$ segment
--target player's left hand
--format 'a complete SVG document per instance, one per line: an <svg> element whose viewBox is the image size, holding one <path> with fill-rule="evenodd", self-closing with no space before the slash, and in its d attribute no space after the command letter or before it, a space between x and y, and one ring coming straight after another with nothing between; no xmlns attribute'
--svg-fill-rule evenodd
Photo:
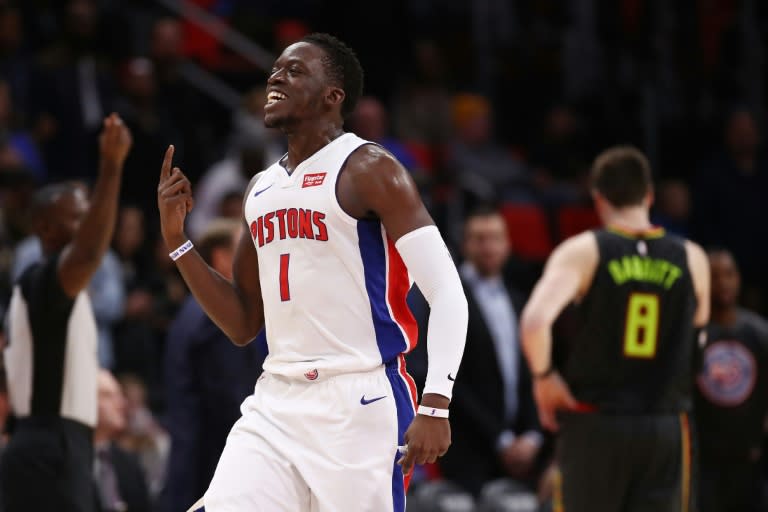
<svg viewBox="0 0 768 512"><path fill-rule="evenodd" d="M406 475L412 471L414 464L434 463L438 458L446 453L451 443L451 433L449 420L445 418L439 418L416 414L408 429L404 435L407 451L398 461ZM425 395L422 400L422 404L432 407L447 408L448 398L437 395L445 403L434 404L429 401L429 397Z"/></svg>
<svg viewBox="0 0 768 512"><path fill-rule="evenodd" d="M538 379L534 379L534 397L537 404L540 422L545 429L555 432L560 428L555 417L558 410L573 410L577 408L577 401L573 396L567 384L556 371L546 377Z"/></svg>

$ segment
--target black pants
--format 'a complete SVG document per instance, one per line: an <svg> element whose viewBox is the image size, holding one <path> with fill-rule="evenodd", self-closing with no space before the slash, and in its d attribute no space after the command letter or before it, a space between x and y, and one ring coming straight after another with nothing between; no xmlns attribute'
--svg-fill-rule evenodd
<svg viewBox="0 0 768 512"><path fill-rule="evenodd" d="M558 448L558 460L561 473L560 491L555 500L555 511L573 512L695 512L694 493L691 488L692 455L690 430L687 415L629 416L594 414L564 414L560 421L560 436Z"/></svg>
<svg viewBox="0 0 768 512"><path fill-rule="evenodd" d="M745 459L709 457L702 456L700 467L701 474L699 500L701 512L761 512L765 510L762 504L761 472L759 463Z"/></svg>
<svg viewBox="0 0 768 512"><path fill-rule="evenodd" d="M27 419L19 422L0 460L0 497L3 512L55 511L60 512L95 512L97 500L93 478L93 462L92 429L70 420L54 419L35 420Z"/></svg>

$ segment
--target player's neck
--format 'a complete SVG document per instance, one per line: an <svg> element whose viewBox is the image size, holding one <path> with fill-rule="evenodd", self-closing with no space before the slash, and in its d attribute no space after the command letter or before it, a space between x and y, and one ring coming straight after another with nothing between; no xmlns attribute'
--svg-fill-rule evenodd
<svg viewBox="0 0 768 512"><path fill-rule="evenodd" d="M343 128L337 124L324 120L320 122L314 123L310 126L302 126L300 129L286 133L288 141L288 155L285 164L288 171L291 172L302 162L332 141L343 134Z"/></svg>
<svg viewBox="0 0 768 512"><path fill-rule="evenodd" d="M733 306L719 307L713 307L711 313L711 321L714 323L725 326L730 326L736 323L738 315L738 307L734 304Z"/></svg>
<svg viewBox="0 0 768 512"><path fill-rule="evenodd" d="M654 227L650 220L649 212L646 207L639 206L637 207L631 207L613 210L604 214L604 220L606 225L616 227L628 232L641 233L650 230Z"/></svg>

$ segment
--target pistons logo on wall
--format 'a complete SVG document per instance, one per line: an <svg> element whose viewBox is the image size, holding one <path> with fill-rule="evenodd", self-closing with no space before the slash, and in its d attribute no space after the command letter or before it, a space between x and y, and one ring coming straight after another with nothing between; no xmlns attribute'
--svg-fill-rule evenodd
<svg viewBox="0 0 768 512"><path fill-rule="evenodd" d="M756 379L756 362L750 351L740 343L735 341L718 341L708 346L704 353L703 369L697 380L700 389L706 398L717 405L726 406L737 406L743 403L750 395L754 387Z"/></svg>

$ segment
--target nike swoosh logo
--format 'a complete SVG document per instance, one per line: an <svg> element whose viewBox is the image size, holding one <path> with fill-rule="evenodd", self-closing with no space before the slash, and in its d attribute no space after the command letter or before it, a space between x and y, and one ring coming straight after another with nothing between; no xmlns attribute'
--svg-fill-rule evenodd
<svg viewBox="0 0 768 512"><path fill-rule="evenodd" d="M254 193L253 197L256 197L264 192L270 188L274 185L274 183L261 190Z"/></svg>
<svg viewBox="0 0 768 512"><path fill-rule="evenodd" d="M366 401L365 395L363 395L360 400L360 404L363 405L367 405L382 399L386 398L386 395L367 400Z"/></svg>
<svg viewBox="0 0 768 512"><path fill-rule="evenodd" d="M455 378L452 377L450 373L449 373L447 377L449 381L455 381Z"/></svg>

